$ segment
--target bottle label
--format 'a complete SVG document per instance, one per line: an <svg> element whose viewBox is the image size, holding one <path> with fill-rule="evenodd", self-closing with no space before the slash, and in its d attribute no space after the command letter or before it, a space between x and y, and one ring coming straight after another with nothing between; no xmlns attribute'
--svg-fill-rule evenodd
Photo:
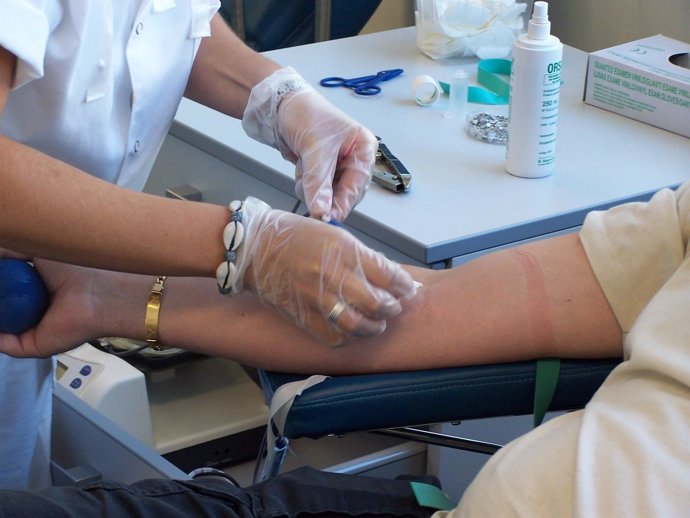
<svg viewBox="0 0 690 518"><path fill-rule="evenodd" d="M515 48L511 73L511 96L509 110L508 140L506 154L506 168L510 173L520 176L533 178L547 176L553 172L555 159L557 123L561 80L562 52L560 47L552 50L535 52L529 49Z"/></svg>
<svg viewBox="0 0 690 518"><path fill-rule="evenodd" d="M537 166L543 166L554 163L555 153L554 145L556 138L556 129L559 99L561 61L548 63L544 80L544 86L543 95L541 103L541 119L539 139L539 143L540 149L537 158Z"/></svg>

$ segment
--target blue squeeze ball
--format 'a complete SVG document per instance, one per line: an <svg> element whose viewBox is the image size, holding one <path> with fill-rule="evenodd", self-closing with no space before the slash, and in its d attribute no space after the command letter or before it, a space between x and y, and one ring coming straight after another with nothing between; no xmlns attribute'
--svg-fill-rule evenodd
<svg viewBox="0 0 690 518"><path fill-rule="evenodd" d="M49 295L41 278L33 266L25 261L14 259L0 259L0 332L18 335L33 327L40 321L48 306Z"/></svg>

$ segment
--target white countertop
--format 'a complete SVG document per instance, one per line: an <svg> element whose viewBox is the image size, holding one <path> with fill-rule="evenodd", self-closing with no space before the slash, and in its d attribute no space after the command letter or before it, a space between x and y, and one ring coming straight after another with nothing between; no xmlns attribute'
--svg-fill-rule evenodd
<svg viewBox="0 0 690 518"><path fill-rule="evenodd" d="M566 46L564 54L557 141L556 170L553 176L541 179L524 179L511 176L503 170L505 147L480 142L465 135L463 119L447 119L442 116L447 102L445 98L426 109L415 104L410 87L414 76L426 73L446 82L455 67L444 66L424 56L416 47L414 27L268 52L275 61L295 67L319 92L381 137L412 174L412 186L408 193L395 194L373 184L359 208L346 220L349 225L422 262L430 263L579 225L588 210L644 197L664 186L675 186L690 178L690 139L582 103L587 54ZM184 99L176 116L177 128L204 138L206 147L223 149L257 164L245 172L291 193L293 166L281 158L278 152L248 138L237 121ZM317 82L327 76L355 77L393 68L404 68L404 75L382 84L383 94L369 97L358 96L346 88L323 88ZM469 111L507 112L507 108L469 104ZM476 78L476 64L468 61L462 66L469 71L471 84Z"/></svg>

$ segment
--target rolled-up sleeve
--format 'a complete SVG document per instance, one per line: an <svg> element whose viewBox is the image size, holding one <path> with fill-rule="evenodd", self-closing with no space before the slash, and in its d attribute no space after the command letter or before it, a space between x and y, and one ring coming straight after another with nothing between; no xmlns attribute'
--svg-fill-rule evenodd
<svg viewBox="0 0 690 518"><path fill-rule="evenodd" d="M665 189L655 194L649 202L639 202L624 204L602 212L595 211L589 214L585 220L580 236L591 266L624 333L628 332L643 309L680 265L684 257L687 238L683 229L687 215L681 213L680 193Z"/></svg>
<svg viewBox="0 0 690 518"><path fill-rule="evenodd" d="M4 48L16 56L18 61L12 88L17 88L30 80L42 77L44 73L44 60L50 29L50 25L46 13L45 0L4 0L2 4L2 12L0 16L0 46Z"/></svg>

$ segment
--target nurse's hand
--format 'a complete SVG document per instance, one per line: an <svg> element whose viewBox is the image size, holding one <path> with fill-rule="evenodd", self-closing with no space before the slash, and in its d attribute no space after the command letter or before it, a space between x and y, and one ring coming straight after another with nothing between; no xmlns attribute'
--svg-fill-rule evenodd
<svg viewBox="0 0 690 518"><path fill-rule="evenodd" d="M369 185L378 145L375 137L370 131L338 109L312 88L293 69L285 68L279 70L254 87L243 117L243 126L249 135L278 149L284 158L296 164L296 194L305 203L310 214L317 219L323 216L341 221L345 219L352 209L363 197Z"/></svg>
<svg viewBox="0 0 690 518"><path fill-rule="evenodd" d="M374 135L334 106L310 87L295 92L284 99L278 108L278 128L286 147L282 155L296 164L296 193L300 199L304 200L311 215L318 218L325 214L329 219L344 220L353 208L363 197L369 185L378 144Z"/></svg>
<svg viewBox="0 0 690 518"><path fill-rule="evenodd" d="M258 200L249 197L243 204L245 235L239 252L238 269L243 277L244 287L258 295L260 299L288 317L320 340L332 346L341 344L347 336L362 336L379 334L386 329L386 320L397 316L402 310L400 299L414 296L416 285L411 276L398 264L365 246L344 229L309 218L273 209Z"/></svg>

